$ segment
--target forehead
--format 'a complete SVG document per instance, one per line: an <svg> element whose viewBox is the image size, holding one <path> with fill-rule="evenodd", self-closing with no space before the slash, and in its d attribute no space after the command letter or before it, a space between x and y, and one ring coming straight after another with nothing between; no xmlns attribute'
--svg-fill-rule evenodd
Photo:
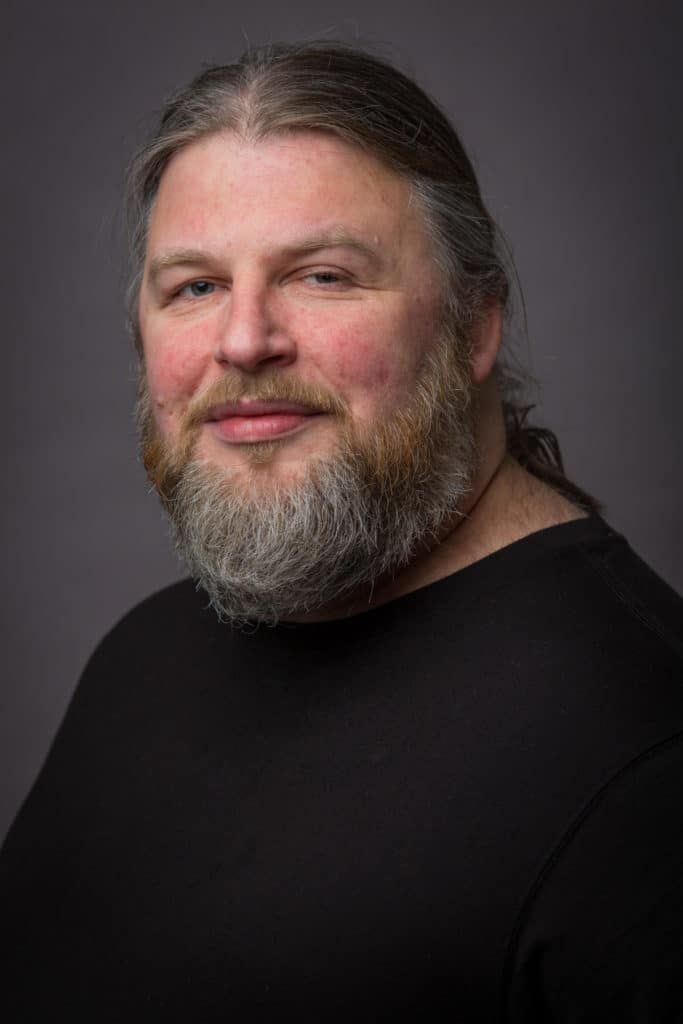
<svg viewBox="0 0 683 1024"><path fill-rule="evenodd" d="M406 254L427 259L432 251L418 206L413 201L409 183L370 154L331 135L314 132L297 132L274 136L257 142L247 141L231 133L214 134L183 149L171 161L163 174L151 216L148 238L148 253L167 246L231 248L245 244L276 245L312 232L349 232L401 260Z"/></svg>

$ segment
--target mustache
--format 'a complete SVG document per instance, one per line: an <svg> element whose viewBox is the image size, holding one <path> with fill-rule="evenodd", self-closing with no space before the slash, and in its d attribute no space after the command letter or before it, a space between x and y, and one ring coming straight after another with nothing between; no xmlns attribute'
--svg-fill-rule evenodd
<svg viewBox="0 0 683 1024"><path fill-rule="evenodd" d="M244 399L267 402L287 402L308 407L343 419L349 416L348 403L342 398L314 385L293 377L268 375L255 378L225 377L218 380L190 402L183 418L183 430L191 432L196 430L208 417L212 408L218 405L238 402Z"/></svg>

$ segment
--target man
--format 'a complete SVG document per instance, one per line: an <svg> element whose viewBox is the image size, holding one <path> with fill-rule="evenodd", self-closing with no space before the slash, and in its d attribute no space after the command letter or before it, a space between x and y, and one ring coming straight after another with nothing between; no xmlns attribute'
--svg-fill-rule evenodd
<svg viewBox="0 0 683 1024"><path fill-rule="evenodd" d="M411 81L372 57L337 45L314 45L250 52L236 65L208 70L169 103L157 134L131 169L133 272L129 308L141 362L139 417L145 466L168 511L193 579L157 594L130 613L102 642L88 666L45 768L10 834L4 852L8 985L15 1020L38 1020L51 1010L97 1021L269 1019L280 1010L307 1020L392 1020L400 1010L464 1021L665 1021L683 1018L681 602L598 516L594 501L564 477L552 435L526 428L498 362L509 283L494 229L462 145L442 114Z"/></svg>

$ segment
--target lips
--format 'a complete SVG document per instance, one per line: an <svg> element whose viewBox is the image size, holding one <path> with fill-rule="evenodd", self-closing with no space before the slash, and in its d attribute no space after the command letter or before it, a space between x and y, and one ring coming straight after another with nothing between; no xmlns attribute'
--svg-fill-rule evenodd
<svg viewBox="0 0 683 1024"><path fill-rule="evenodd" d="M230 443L246 443L271 440L291 433L306 425L313 419L321 415L318 410L295 403L251 401L221 404L211 409L207 418L213 431L223 440Z"/></svg>

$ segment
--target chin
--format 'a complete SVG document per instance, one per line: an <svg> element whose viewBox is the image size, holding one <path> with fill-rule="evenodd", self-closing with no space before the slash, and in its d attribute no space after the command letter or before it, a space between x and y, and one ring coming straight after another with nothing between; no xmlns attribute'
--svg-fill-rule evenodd
<svg viewBox="0 0 683 1024"><path fill-rule="evenodd" d="M243 445L240 449L240 459L250 468L260 470L271 470L279 474L289 465L290 470L293 463L301 466L301 459L288 458L285 450L286 446L286 441L271 440L271 441L261 442Z"/></svg>
<svg viewBox="0 0 683 1024"><path fill-rule="evenodd" d="M256 479L276 476L280 482L294 482L302 477L307 469L313 462L330 457L339 446L337 439L316 434L315 438L304 437L304 431L256 442L228 445L206 435L196 444L193 454L217 466L224 466L229 473L238 473L242 469L258 471L249 475Z"/></svg>
<svg viewBox="0 0 683 1024"><path fill-rule="evenodd" d="M284 439L241 445L231 449L227 457L225 451L216 456L216 452L198 451L197 456L219 470L223 469L228 477L238 480L242 479L252 484L270 485L274 483L289 485L301 480L312 457L310 454L297 454L287 451L287 444Z"/></svg>

